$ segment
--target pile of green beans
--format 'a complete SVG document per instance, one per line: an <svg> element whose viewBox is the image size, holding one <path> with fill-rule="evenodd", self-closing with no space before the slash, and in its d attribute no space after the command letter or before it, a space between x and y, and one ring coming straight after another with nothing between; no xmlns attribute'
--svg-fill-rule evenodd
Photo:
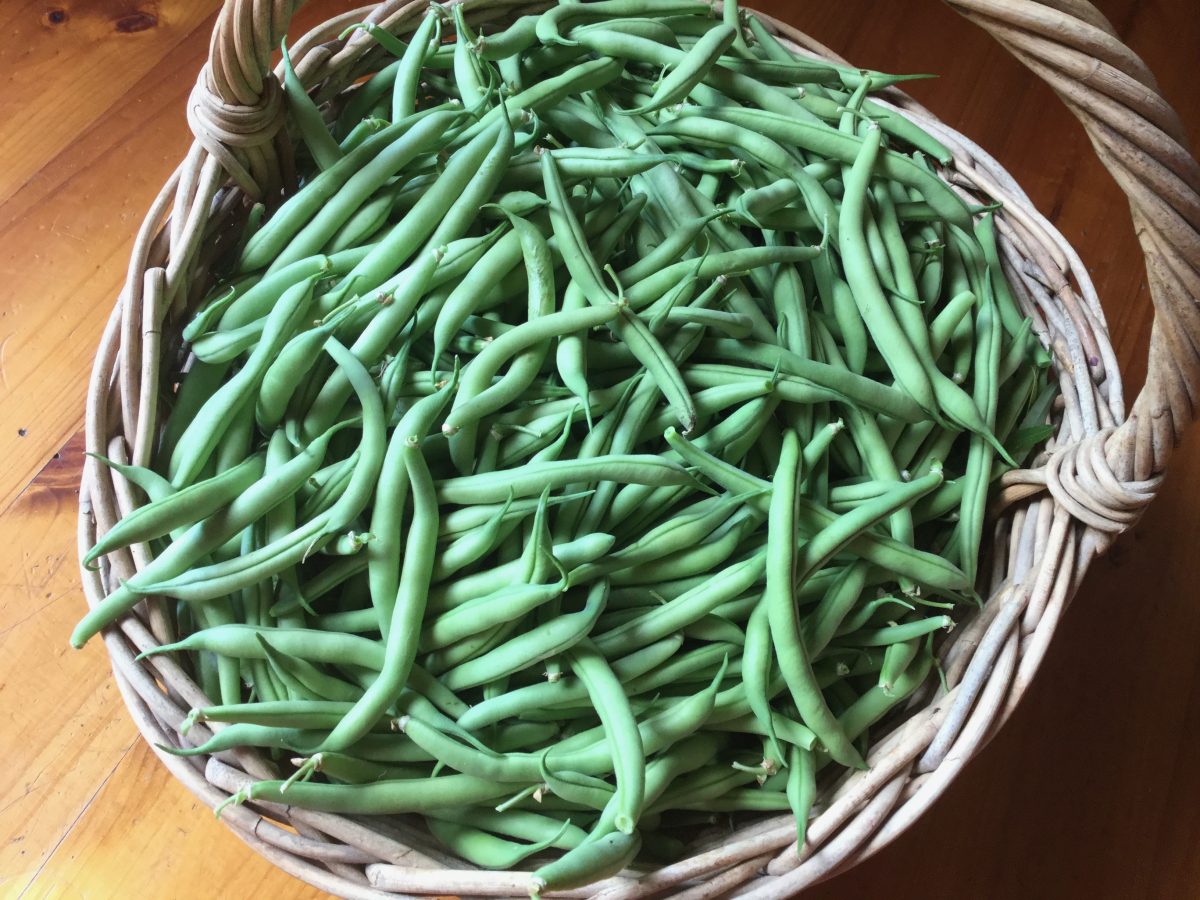
<svg viewBox="0 0 1200 900"><path fill-rule="evenodd" d="M181 654L215 704L188 721L225 724L187 755L256 746L297 767L287 780L258 783L239 796L350 814L420 813L435 838L475 865L501 868L561 850L536 872L531 891L585 884L639 859L654 863L681 854L688 831L720 814L792 809L802 840L819 781L864 764L872 729L932 675L936 639L975 598L989 487L1049 436L1049 363L1000 268L990 206L972 205L939 175L952 157L937 140L869 96L901 79L796 56L751 15L690 0L604 0L560 5L481 34L461 10L432 6L408 40L362 24L393 62L319 109L286 63L285 93L298 146L299 190L251 214L210 295L182 332L190 352L150 468L117 467L147 499L98 540L84 564L141 543L153 560L88 613L71 638L77 647L148 597L168 598L180 641L151 652Z"/></svg>

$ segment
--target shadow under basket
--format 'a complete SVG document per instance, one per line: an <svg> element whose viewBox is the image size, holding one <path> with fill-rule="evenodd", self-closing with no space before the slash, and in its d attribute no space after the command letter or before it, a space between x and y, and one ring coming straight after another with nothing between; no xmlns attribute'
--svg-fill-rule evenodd
<svg viewBox="0 0 1200 900"><path fill-rule="evenodd" d="M700 834L687 858L655 871L637 870L558 896L789 897L877 852L916 820L1004 722L1028 686L1090 561L1136 520L1155 493L1172 448L1193 416L1193 397L1200 383L1197 361L1200 176L1175 113L1162 99L1152 76L1095 8L1083 0L949 0L950 5L988 31L1056 90L1085 126L1099 155L1130 199L1156 311L1146 385L1129 412L1098 298L1076 253L992 158L893 87L880 100L918 123L951 149L955 160L941 174L966 196L1002 201L996 220L1004 267L1019 301L1050 351L1062 398L1054 412L1055 434L1027 468L1009 472L1000 483L981 590L987 601L949 636L939 651L946 682L931 679L874 739L867 770L848 773L823 791L800 853L791 815L760 816L734 831ZM209 287L209 265L229 246L248 204L294 181L278 71L271 72L269 52L284 35L297 0L227 0L216 25L209 59L188 102L188 117L197 141L157 198L137 237L128 277L98 350L87 400L87 450L144 465L156 437L160 367L183 360L182 323ZM406 817L348 817L255 802L225 807L222 820L249 846L287 872L337 896L373 898L419 895L520 896L529 890L529 872L481 870L450 856ZM202 724L180 735L188 709L211 704L191 677L167 655L135 661L136 654L167 642L169 621L151 600L103 632L117 682L138 727L151 745L189 746L209 735ZM339 34L364 19L399 35L412 30L425 4L387 2L341 14L293 42L290 51L300 79L325 103L380 66L381 50L366 33ZM251 750L185 759L157 751L161 760L201 801L213 808L252 781L278 777L271 760ZM116 472L89 459L81 485L80 554L136 503L130 487ZM100 571L81 570L90 605L148 563L144 546L108 555ZM486 0L464 3L471 24L502 23L544 7ZM802 53L837 60L834 54L791 27L760 15L771 31Z"/></svg>

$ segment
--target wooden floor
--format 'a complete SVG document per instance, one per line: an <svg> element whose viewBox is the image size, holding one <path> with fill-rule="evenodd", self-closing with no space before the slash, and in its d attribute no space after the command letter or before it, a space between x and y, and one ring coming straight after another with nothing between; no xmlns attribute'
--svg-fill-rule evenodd
<svg viewBox="0 0 1200 900"><path fill-rule="evenodd" d="M112 683L102 643L73 652L66 636L84 607L73 550L85 380L100 331L123 276L133 234L147 205L187 145L184 101L205 53L217 0L0 0L0 483L0 895L7 897L177 897L320 896L257 858L165 773L141 742ZM1194 436L1180 453L1158 503L1091 573L1065 619L1037 683L1008 726L922 822L875 859L813 891L814 898L1112 898L1116 900L1200 898L1200 478L1200 444ZM800 25L860 65L895 71L934 71L944 77L912 88L921 100L1000 157L1090 263L1131 386L1140 383L1151 312L1126 205L1094 159L1080 129L1043 87L973 28L934 0L776 1L763 7ZM1200 132L1200 21L1194 0L1105 0L1099 5L1147 61L1196 137ZM314 0L300 15L300 27L347 5Z"/></svg>

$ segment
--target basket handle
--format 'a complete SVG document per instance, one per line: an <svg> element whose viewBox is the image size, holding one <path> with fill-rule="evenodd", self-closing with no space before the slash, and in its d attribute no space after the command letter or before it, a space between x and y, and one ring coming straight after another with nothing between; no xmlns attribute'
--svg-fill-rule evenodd
<svg viewBox="0 0 1200 900"><path fill-rule="evenodd" d="M1124 424L1097 436L1112 474L1122 484L1144 484L1161 474L1184 429L1197 417L1200 374L1200 172L1177 114L1165 101L1147 65L1122 42L1106 18L1087 0L946 0L952 7L988 32L1051 87L1082 122L1102 162L1128 196L1138 237L1146 256L1148 280L1155 309L1146 382ZM209 56L189 103L189 119L198 139L251 197L259 198L272 187L264 182L274 169L273 141L283 123L282 93L270 65L270 53L285 34L292 14L305 0L226 0L214 29Z"/></svg>
<svg viewBox="0 0 1200 900"><path fill-rule="evenodd" d="M284 124L283 91L271 68L271 54L285 35L293 14L305 0L224 0L210 39L209 56L190 95L187 110L189 124L198 143L216 159L239 187L255 201L279 188L279 151L288 152L275 141Z"/></svg>
<svg viewBox="0 0 1200 900"><path fill-rule="evenodd" d="M1147 482L1161 475L1184 430L1197 417L1200 388L1200 171L1177 113L1168 105L1147 65L1123 43L1105 17L1087 0L946 0L951 6L990 34L1053 89L1083 125L1101 161L1128 197L1138 239L1145 254L1148 282L1155 311L1145 384L1126 421L1114 430L1096 436L1104 451L1089 456L1106 459L1111 472L1122 485ZM1152 492L1130 491L1147 499Z"/></svg>

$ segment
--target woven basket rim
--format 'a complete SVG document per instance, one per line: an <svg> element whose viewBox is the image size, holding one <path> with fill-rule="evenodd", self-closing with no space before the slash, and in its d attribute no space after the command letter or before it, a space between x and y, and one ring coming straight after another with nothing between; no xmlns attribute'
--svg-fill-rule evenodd
<svg viewBox="0 0 1200 900"><path fill-rule="evenodd" d="M1113 465L1113 445L1127 419L1118 367L1095 290L1080 258L995 159L893 87L882 100L936 134L956 155L951 184L1006 201L997 216L1004 263L1023 306L1049 335L1065 403L1061 423L1034 467L1004 477L987 603L961 626L942 653L949 690L924 691L908 716L872 748L869 771L847 774L823 800L802 855L797 855L791 816L769 817L703 846L691 858L640 878L618 877L578 895L633 899L669 890L686 897L695 879L732 888L747 884L753 897L789 896L879 851L921 815L1010 714L1039 665L1062 612L1092 558L1137 517L1158 487L1162 460ZM182 311L189 299L179 286L205 236L205 225L233 212L245 190L223 185L224 171L252 177L263 144L212 154L213 134L198 134L198 142L154 203L135 248L128 283L113 311L96 357L86 416L87 449L120 460L144 456L153 437L159 355L172 326L153 328L167 310ZM400 821L382 823L258 803L225 809L224 820L242 840L283 869L333 894L376 898L451 891L471 896L504 896L526 891L528 874L483 872L451 858L426 835ZM199 724L184 738L177 731L188 709L208 701L178 665L161 655L137 662L135 655L163 643L164 623L151 606L140 608L103 633L118 685L139 729L168 768L203 802L214 807L248 782L275 774L260 754L244 750L205 759L173 757L156 744L194 745L211 733ZM330 41L347 23L368 18L401 34L424 4L387 2L335 17L292 44L291 51L303 81L344 87L356 61L369 58L367 40ZM81 483L80 554L134 502L128 483L89 460ZM91 605L147 562L146 549L135 547L109 558L101 571L83 571L84 590ZM509 17L550 4L468 1L472 18ZM796 29L759 14L772 30L812 56L838 57ZM273 47L289 16L255 24ZM952 0L972 14L985 0ZM222 27L220 19L214 38L214 63Z"/></svg>

